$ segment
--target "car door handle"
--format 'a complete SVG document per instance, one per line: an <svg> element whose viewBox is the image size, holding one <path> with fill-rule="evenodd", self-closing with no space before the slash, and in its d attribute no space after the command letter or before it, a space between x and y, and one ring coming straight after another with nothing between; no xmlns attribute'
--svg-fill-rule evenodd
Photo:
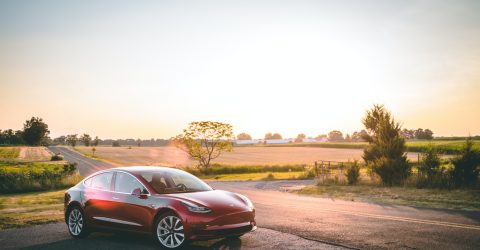
<svg viewBox="0 0 480 250"><path fill-rule="evenodd" d="M119 200L119 198L117 197L112 197L113 200Z"/></svg>

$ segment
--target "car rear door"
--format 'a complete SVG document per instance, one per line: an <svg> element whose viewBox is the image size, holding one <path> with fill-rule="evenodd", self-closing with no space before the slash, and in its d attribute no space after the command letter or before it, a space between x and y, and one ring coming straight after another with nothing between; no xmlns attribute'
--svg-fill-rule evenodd
<svg viewBox="0 0 480 250"><path fill-rule="evenodd" d="M87 220L95 226L112 226L110 221L113 208L114 204L112 202L113 177L114 173L112 172L105 172L91 177L84 182L86 187L84 191L85 207L85 211Z"/></svg>

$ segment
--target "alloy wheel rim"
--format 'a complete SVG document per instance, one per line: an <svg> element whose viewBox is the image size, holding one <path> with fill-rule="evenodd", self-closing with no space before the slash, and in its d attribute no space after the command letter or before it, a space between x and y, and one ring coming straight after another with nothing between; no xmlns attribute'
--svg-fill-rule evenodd
<svg viewBox="0 0 480 250"><path fill-rule="evenodd" d="M82 216L81 212L77 209L73 209L70 213L68 221L69 230L73 235L78 236L82 231L84 224L83 216Z"/></svg>
<svg viewBox="0 0 480 250"><path fill-rule="evenodd" d="M157 230L157 236L161 244L166 247L171 248L175 248L179 246L183 243L185 239L182 221L178 217L174 216L166 216L158 223Z"/></svg>

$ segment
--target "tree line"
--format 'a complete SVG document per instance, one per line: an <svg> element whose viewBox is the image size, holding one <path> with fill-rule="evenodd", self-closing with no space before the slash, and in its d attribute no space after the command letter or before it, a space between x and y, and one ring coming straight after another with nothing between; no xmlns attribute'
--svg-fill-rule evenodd
<svg viewBox="0 0 480 250"><path fill-rule="evenodd" d="M363 130L353 132L351 135L347 133L345 136L341 131L337 130L333 130L326 134L322 134L312 138L314 139L319 141L326 140L334 142L343 142L341 141L350 142L358 142L365 141L364 138L367 133L366 129L361 129ZM433 140L433 130L419 128L415 130L413 129L404 129L400 131L400 135L404 138L409 140L413 139L424 140ZM263 140L283 139L282 135L279 133L266 133ZM252 136L247 133L239 133L236 138L238 140L252 140ZM299 133L295 139L295 142L304 142L302 141L308 137L303 133Z"/></svg>

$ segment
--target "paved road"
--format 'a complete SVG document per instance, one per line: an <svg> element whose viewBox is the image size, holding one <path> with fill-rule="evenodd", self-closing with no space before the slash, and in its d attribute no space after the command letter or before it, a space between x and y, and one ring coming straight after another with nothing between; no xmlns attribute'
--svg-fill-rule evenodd
<svg viewBox="0 0 480 250"><path fill-rule="evenodd" d="M209 184L218 189L228 190L244 194L251 198L256 207L256 215L258 226L297 235L305 238L337 243L358 248L373 249L480 249L480 212L472 212L449 210L416 208L412 207L384 205L344 201L304 196L278 191L284 187L302 183L302 181L280 181L264 182L213 182Z"/></svg>
<svg viewBox="0 0 480 250"><path fill-rule="evenodd" d="M256 232L246 235L239 241L223 241L198 243L192 248L207 249L249 249L253 248L266 249L327 249L335 247L321 242L328 242L354 248L379 249L480 249L480 212L418 208L403 206L392 206L301 196L280 191L288 186L309 184L309 181L275 181L271 182L210 182L213 187L245 194L251 198L256 207L256 218L260 229ZM95 234L84 240L76 241L69 238L63 224L55 224L0 232L0 247L20 247L31 245L35 248L70 248L75 249L97 247L106 249L131 248L137 247L146 249L154 247L148 239L135 236L127 236L112 234ZM52 148L62 150L66 160L74 159L78 160L80 173L87 173L100 169L111 167L110 165L89 159L63 148Z"/></svg>
<svg viewBox="0 0 480 250"><path fill-rule="evenodd" d="M65 223L57 223L20 229L0 231L0 249L67 249L71 250L98 249L109 249L113 250L128 249L160 249L152 238L146 235L127 233L93 233L84 239L73 239L68 233ZM313 249L342 250L343 248L301 238L297 236L268 229L259 228L257 231L247 234L238 239L212 240L192 243L185 249L196 249L200 250L217 249L270 249L274 250L283 249Z"/></svg>
<svg viewBox="0 0 480 250"><path fill-rule="evenodd" d="M75 151L73 151L65 147L59 147L51 146L47 148L54 153L58 153L64 156L64 159L70 162L74 162L78 163L77 168L79 171L80 175L85 176L85 177L97 171L114 167L113 165L108 163L92 159L85 156Z"/></svg>

